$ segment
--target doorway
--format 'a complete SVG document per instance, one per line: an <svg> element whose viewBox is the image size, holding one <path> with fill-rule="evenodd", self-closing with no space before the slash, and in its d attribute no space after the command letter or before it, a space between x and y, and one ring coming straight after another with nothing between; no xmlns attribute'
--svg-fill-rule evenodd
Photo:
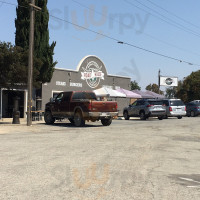
<svg viewBox="0 0 200 200"><path fill-rule="evenodd" d="M13 116L12 117L14 106L14 99L15 97L19 97L19 104L20 118L24 118L24 106L25 100L24 100L25 95L25 91L9 90L2 90L2 118L12 118Z"/></svg>

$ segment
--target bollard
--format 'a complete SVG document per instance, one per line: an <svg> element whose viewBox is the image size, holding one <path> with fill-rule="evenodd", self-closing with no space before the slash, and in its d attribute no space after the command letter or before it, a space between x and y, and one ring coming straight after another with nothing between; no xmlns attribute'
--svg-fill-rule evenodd
<svg viewBox="0 0 200 200"><path fill-rule="evenodd" d="M13 120L12 124L20 124L20 115L19 106L19 102L20 98L19 97L15 97L14 99L14 103L13 116Z"/></svg>

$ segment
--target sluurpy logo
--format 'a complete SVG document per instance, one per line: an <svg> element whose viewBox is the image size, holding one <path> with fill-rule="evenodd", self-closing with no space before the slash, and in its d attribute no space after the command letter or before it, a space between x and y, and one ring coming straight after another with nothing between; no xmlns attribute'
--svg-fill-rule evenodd
<svg viewBox="0 0 200 200"><path fill-rule="evenodd" d="M104 73L101 71L102 67L103 66L99 66L96 62L92 61L87 64L86 68L82 68L84 72L81 72L81 78L82 80L86 80L86 84L87 83L89 87L94 88L96 88L99 84L102 78L103 81L104 79Z"/></svg>
<svg viewBox="0 0 200 200"><path fill-rule="evenodd" d="M171 78L167 78L165 81L166 84L168 85L172 85L173 81L173 79Z"/></svg>

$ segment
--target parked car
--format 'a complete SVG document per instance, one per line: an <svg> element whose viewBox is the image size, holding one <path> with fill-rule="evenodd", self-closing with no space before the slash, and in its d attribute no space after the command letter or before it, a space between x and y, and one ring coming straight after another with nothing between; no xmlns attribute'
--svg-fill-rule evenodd
<svg viewBox="0 0 200 200"><path fill-rule="evenodd" d="M117 102L113 101L98 101L94 92L76 91L73 91L69 92L63 92L59 94L56 98L54 102L50 102L46 104L44 117L46 124L52 124L54 123L56 119L61 119L68 118L71 123L78 127L83 126L85 125L85 121L87 120L91 120L93 122L100 120L103 126L109 126L112 122L113 118L118 116L117 106Z"/></svg>
<svg viewBox="0 0 200 200"><path fill-rule="evenodd" d="M196 101L193 101L186 104L186 114L189 118L190 116L193 117L198 116L200 113L200 102Z"/></svg>
<svg viewBox="0 0 200 200"><path fill-rule="evenodd" d="M181 119L183 115L184 117L186 114L186 107L184 103L183 104L182 100L178 99L164 99L163 102L166 106L166 117L164 118L173 117L178 117L176 118Z"/></svg>
<svg viewBox="0 0 200 200"><path fill-rule="evenodd" d="M159 120L162 120L166 114L166 108L163 104L162 100L144 99L140 100L135 101L133 104L132 104L125 108L124 107L123 113L123 117L124 115L125 120L129 120L130 117L140 117L141 120L145 120L150 117L158 117Z"/></svg>

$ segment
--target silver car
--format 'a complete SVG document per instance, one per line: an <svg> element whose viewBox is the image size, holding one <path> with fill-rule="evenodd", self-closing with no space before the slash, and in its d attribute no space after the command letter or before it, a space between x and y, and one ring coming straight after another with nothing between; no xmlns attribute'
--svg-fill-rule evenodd
<svg viewBox="0 0 200 200"><path fill-rule="evenodd" d="M186 107L184 103L183 104L182 100L178 99L164 99L163 102L166 106L166 117L164 118L173 117L178 117L176 118L181 119L183 115L184 117L186 114Z"/></svg>
<svg viewBox="0 0 200 200"><path fill-rule="evenodd" d="M142 100L138 100L132 104L128 107L124 108L123 115L125 119L125 120L129 120L130 117L140 117L141 120L145 120L150 117L158 117L159 120L162 120L166 115L166 108L163 104L162 100L144 99L140 99Z"/></svg>

